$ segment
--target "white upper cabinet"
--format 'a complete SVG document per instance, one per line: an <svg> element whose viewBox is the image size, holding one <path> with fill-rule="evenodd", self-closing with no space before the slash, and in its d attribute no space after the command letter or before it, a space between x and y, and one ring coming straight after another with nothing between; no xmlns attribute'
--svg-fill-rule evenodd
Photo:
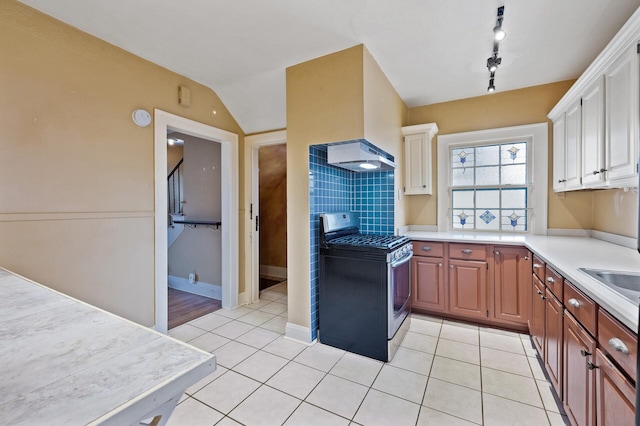
<svg viewBox="0 0 640 426"><path fill-rule="evenodd" d="M604 86L602 78L598 78L585 92L582 98L582 184L587 187L599 186L604 180Z"/></svg>
<svg viewBox="0 0 640 426"><path fill-rule="evenodd" d="M548 115L553 122L554 144L554 192L580 189L638 187L638 155L640 108L640 73L639 69L640 7L632 16Z"/></svg>
<svg viewBox="0 0 640 426"><path fill-rule="evenodd" d="M432 139L438 131L437 125L434 123L402 127L402 131L404 143L404 195L413 195L432 194Z"/></svg>
<svg viewBox="0 0 640 426"><path fill-rule="evenodd" d="M638 48L633 46L611 65L605 72L605 80L606 140L605 167L607 180L611 185L620 186L633 186L637 185L636 179L637 175L638 113L639 94L638 87Z"/></svg>

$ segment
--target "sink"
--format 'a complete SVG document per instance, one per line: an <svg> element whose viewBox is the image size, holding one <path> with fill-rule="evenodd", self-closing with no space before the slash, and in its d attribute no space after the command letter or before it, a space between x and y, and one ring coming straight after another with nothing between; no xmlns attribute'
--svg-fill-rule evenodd
<svg viewBox="0 0 640 426"><path fill-rule="evenodd" d="M640 273L630 272L614 271L594 269L584 268L579 268L579 270L587 274L593 278L599 281L606 286L622 295L635 303L640 299Z"/></svg>

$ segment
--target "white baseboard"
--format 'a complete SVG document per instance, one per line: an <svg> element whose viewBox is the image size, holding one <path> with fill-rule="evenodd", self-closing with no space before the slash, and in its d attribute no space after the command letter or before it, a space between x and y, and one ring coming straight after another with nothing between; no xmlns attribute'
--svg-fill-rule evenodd
<svg viewBox="0 0 640 426"><path fill-rule="evenodd" d="M583 237L591 237L593 232L589 229L573 229L551 228L547 228L547 236L560 236Z"/></svg>
<svg viewBox="0 0 640 426"><path fill-rule="evenodd" d="M260 275L283 279L283 280L287 278L287 268L269 265L262 265L261 263L259 271Z"/></svg>
<svg viewBox="0 0 640 426"><path fill-rule="evenodd" d="M302 326L288 322L287 323L285 329L285 337L308 344L312 343L311 334L311 328Z"/></svg>
<svg viewBox="0 0 640 426"><path fill-rule="evenodd" d="M197 281L193 284L189 283L188 279L168 275L168 286L175 289L219 300L222 300L222 289L220 285L218 285Z"/></svg>
<svg viewBox="0 0 640 426"><path fill-rule="evenodd" d="M590 237L608 242L614 244L633 249L637 248L637 239L635 238L589 229L571 229L549 228L547 235L556 236Z"/></svg>
<svg viewBox="0 0 640 426"><path fill-rule="evenodd" d="M408 227L408 231L433 232L438 232L438 226L436 225L409 225Z"/></svg>
<svg viewBox="0 0 640 426"><path fill-rule="evenodd" d="M637 239L625 236L594 230L590 232L592 232L592 237L598 239L615 244L625 247L635 249L637 248Z"/></svg>

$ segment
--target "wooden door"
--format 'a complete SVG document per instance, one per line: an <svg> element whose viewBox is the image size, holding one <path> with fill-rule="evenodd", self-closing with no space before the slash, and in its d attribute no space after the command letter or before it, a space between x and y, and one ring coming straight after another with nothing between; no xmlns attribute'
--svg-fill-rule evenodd
<svg viewBox="0 0 640 426"><path fill-rule="evenodd" d="M441 312L446 311L445 291L443 267L443 258L434 258L430 257L414 256L412 260L412 283L413 285L412 308Z"/></svg>
<svg viewBox="0 0 640 426"><path fill-rule="evenodd" d="M546 294L545 321L545 342L544 361L550 380L558 395L562 395L562 372L563 332L563 319L562 315L563 309L562 305L549 290Z"/></svg>
<svg viewBox="0 0 640 426"><path fill-rule="evenodd" d="M531 294L532 267L531 254L525 247L496 247L494 251L494 303L495 309L494 318L519 324L526 325L529 317L530 298Z"/></svg>
<svg viewBox="0 0 640 426"><path fill-rule="evenodd" d="M566 313L564 320L563 386L564 390L563 398L565 410L574 426L595 426L595 369L589 366L595 361L596 342L571 314Z"/></svg>
<svg viewBox="0 0 640 426"><path fill-rule="evenodd" d="M541 358L544 357L545 326L546 296L545 292L546 290L544 285L537 276L533 275L532 278L533 283L532 287L531 304L531 311L529 323L529 332Z"/></svg>
<svg viewBox="0 0 640 426"><path fill-rule="evenodd" d="M635 416L635 388L610 361L606 357L598 348L596 351L595 363L597 367L596 380L596 402L597 426L610 426L633 425Z"/></svg>
<svg viewBox="0 0 640 426"><path fill-rule="evenodd" d="M488 314L487 305L487 276L488 268L486 262L449 259L449 313L459 315L471 318L487 318Z"/></svg>

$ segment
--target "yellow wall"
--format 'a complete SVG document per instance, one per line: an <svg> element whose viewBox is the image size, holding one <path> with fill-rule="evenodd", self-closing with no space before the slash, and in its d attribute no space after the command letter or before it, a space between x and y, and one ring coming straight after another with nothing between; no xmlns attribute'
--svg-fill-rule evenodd
<svg viewBox="0 0 640 426"><path fill-rule="evenodd" d="M549 122L549 173L548 228L591 229L593 225L592 204L592 193L587 191L572 192L557 196L551 189L552 175L552 124L547 118L548 113L568 90L574 80L560 82L454 101L413 108L409 109L409 125L435 122L439 129L438 135L544 122ZM434 184L433 195L406 196L407 222L411 224L436 225L437 219L436 201L437 197L437 135L433 143L433 165L432 176Z"/></svg>
<svg viewBox="0 0 640 426"><path fill-rule="evenodd" d="M0 50L4 59L0 70L0 265L54 288L145 325L154 324L154 179L153 126L139 128L131 121L131 111L137 108L159 109L239 134L242 142L242 131L215 93L208 88L128 53L12 0L7 0L0 9ZM177 102L177 89L182 83L191 89L191 108L180 107ZM216 119L210 112L217 108Z"/></svg>
<svg viewBox="0 0 640 426"><path fill-rule="evenodd" d="M637 234L638 218L638 196L637 192L620 190L602 190L593 192L593 229L605 232L636 238Z"/></svg>
<svg viewBox="0 0 640 426"><path fill-rule="evenodd" d="M288 220L287 233L289 313L289 322L306 327L310 325L310 311L309 182L309 145L320 144L369 137L381 148L396 156L400 154L402 120L407 114L406 108L376 63L362 44L342 51L287 68L287 200L287 216ZM379 124L369 121L379 119Z"/></svg>

